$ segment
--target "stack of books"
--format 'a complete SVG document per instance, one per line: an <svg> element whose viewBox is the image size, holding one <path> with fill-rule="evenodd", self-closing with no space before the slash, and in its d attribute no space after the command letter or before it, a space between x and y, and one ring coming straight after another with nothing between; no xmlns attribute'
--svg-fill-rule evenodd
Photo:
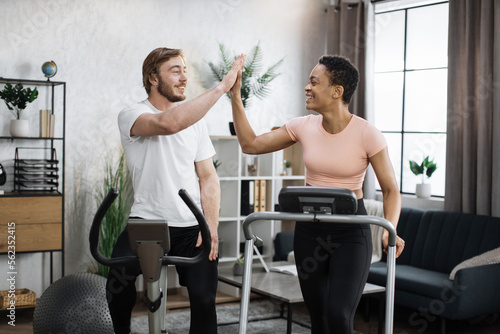
<svg viewBox="0 0 500 334"><path fill-rule="evenodd" d="M55 115L50 111L52 110L40 110L40 137L43 138L53 138L54 136L54 131Z"/></svg>
<svg viewBox="0 0 500 334"><path fill-rule="evenodd" d="M266 180L242 180L241 201L241 215L245 216L250 214L254 212L266 211Z"/></svg>

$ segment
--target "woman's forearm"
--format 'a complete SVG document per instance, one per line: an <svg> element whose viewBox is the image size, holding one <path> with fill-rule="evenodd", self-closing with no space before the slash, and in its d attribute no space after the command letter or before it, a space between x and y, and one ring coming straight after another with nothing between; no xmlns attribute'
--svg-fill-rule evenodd
<svg viewBox="0 0 500 334"><path fill-rule="evenodd" d="M390 221L396 229L398 223L401 210L401 197L398 189L393 190L383 191L383 204L384 218Z"/></svg>
<svg viewBox="0 0 500 334"><path fill-rule="evenodd" d="M240 93L237 93L232 95L231 101L232 105L232 109L233 121L237 137L240 144L243 152L249 154L253 154L257 153L253 146L256 136L246 116Z"/></svg>

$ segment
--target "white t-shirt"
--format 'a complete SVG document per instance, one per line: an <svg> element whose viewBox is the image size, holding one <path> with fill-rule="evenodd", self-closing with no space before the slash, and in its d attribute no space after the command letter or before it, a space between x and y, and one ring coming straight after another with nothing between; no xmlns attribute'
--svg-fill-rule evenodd
<svg viewBox="0 0 500 334"><path fill-rule="evenodd" d="M195 169L195 162L202 161L211 157L216 153L208 135L208 130L203 119L189 127L173 135L144 137L138 136L130 137L130 130L139 116L144 113L160 113L152 104L146 100L119 112L118 123L122 145L124 149L128 169L132 178L134 193L134 201L130 215L148 219L163 219L168 221L170 227L184 227L193 226L198 224L194 216L178 194L180 189L185 189L201 209L200 192L198 179Z"/></svg>

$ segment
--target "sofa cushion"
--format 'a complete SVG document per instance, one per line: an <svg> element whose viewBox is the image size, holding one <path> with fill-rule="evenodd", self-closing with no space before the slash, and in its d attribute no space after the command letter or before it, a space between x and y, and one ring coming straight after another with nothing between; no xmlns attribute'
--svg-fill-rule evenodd
<svg viewBox="0 0 500 334"><path fill-rule="evenodd" d="M403 207L400 216L397 228L398 235L404 239L406 244L404 250L401 254L397 261L398 264L410 264L413 252L413 247L415 244L415 240L421 219L425 211L424 210L405 207ZM384 261L386 257L384 252Z"/></svg>
<svg viewBox="0 0 500 334"><path fill-rule="evenodd" d="M396 272L395 286L396 290L402 290L432 298L440 298L447 285L449 286L448 274L438 272L405 265L397 265ZM386 263L381 262L371 264L368 282L385 286L386 282Z"/></svg>
<svg viewBox="0 0 500 334"><path fill-rule="evenodd" d="M293 251L293 247L294 231L283 231L285 232L280 232L276 234L274 241L274 252L273 261L286 261L289 253Z"/></svg>

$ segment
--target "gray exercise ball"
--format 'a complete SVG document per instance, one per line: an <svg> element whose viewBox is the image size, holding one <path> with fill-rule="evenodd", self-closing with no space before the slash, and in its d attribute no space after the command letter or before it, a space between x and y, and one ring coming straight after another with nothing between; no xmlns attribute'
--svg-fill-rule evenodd
<svg viewBox="0 0 500 334"><path fill-rule="evenodd" d="M98 275L87 273L78 273L63 277L48 287L37 302L33 318L33 333L36 334L101 334L114 333L110 314L106 298L106 293L105 289L106 281L104 277Z"/></svg>

